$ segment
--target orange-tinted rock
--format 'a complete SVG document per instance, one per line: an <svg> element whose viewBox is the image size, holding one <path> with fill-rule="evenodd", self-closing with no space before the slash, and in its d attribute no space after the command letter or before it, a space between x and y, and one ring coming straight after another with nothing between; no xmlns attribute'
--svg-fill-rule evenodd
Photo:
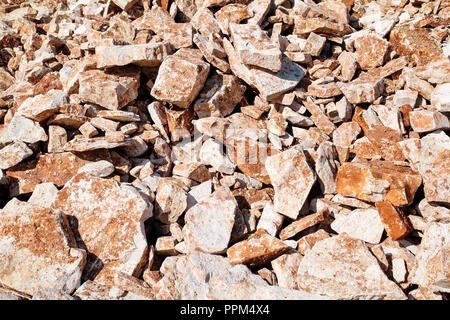
<svg viewBox="0 0 450 320"><path fill-rule="evenodd" d="M86 261L86 251L78 249L66 216L60 212L47 208L42 208L13 198L0 212L0 267L0 282L5 286L29 295L34 295L40 287L48 287L60 289L70 293L80 285L81 274Z"/></svg>
<svg viewBox="0 0 450 320"><path fill-rule="evenodd" d="M409 220L405 214L401 210L396 208L390 203L386 201L375 202L381 220L388 235L390 237L394 240L400 240L404 238L410 234L413 230L412 226Z"/></svg>
<svg viewBox="0 0 450 320"><path fill-rule="evenodd" d="M52 153L41 155L38 159L20 164L6 171L6 175L13 179L10 188L11 195L18 195L32 192L37 184L49 182L54 183L57 187L61 187L74 176L81 167L90 162L109 159L109 153L106 151L96 152L94 153L90 152L78 154L68 152L62 153Z"/></svg>
<svg viewBox="0 0 450 320"><path fill-rule="evenodd" d="M298 220L293 222L285 228L281 230L280 235L281 240L285 240L294 236L304 230L319 223L324 221L329 215L328 209L324 209L316 213L311 214L301 218Z"/></svg>
<svg viewBox="0 0 450 320"><path fill-rule="evenodd" d="M355 57L359 64L361 68L365 70L380 66L382 66L386 60L388 56L390 47L389 42L374 33L370 33L357 37L354 41L354 47L356 51Z"/></svg>
<svg viewBox="0 0 450 320"><path fill-rule="evenodd" d="M115 274L122 272L129 275L136 275L146 263L145 256L147 249L147 243L144 232L143 222L152 216L153 206L141 196L137 190L129 186L124 186L112 180L93 177L86 173L80 173L71 179L58 194L52 208L59 209L69 216L74 217L70 220L72 229L75 230L77 244L88 252L87 262L83 274L83 278L105 284L113 284ZM123 255L123 251L129 254Z"/></svg>
<svg viewBox="0 0 450 320"><path fill-rule="evenodd" d="M253 267L261 266L271 261L286 252L289 248L286 244L278 239L267 234L265 230L262 229L258 230L246 240L239 242L232 246L227 251L228 262L233 265L240 264L244 264Z"/></svg>
<svg viewBox="0 0 450 320"><path fill-rule="evenodd" d="M264 208L267 203L272 203L274 195L274 190L270 188L264 188L259 190L255 189L236 189L232 192L238 203L240 209L247 208L251 208L255 207Z"/></svg>
<svg viewBox="0 0 450 320"><path fill-rule="evenodd" d="M312 249L316 243L320 241L330 237L330 234L325 231L321 229L315 232L316 233L309 234L301 238L297 243L298 244L297 249L300 253L300 254L305 255L306 251Z"/></svg>
<svg viewBox="0 0 450 320"><path fill-rule="evenodd" d="M171 135L171 141L178 141L191 136L193 133L194 128L192 122L195 117L194 112L190 109L186 109L180 110L173 109L166 110L167 120L169 131Z"/></svg>
<svg viewBox="0 0 450 320"><path fill-rule="evenodd" d="M375 161L348 162L343 164L339 169L336 180L336 184L337 192L345 196L349 196L370 202L385 201L389 201L396 206L402 206L409 205L413 200L415 193L422 183L422 177L407 166L401 166L389 161L385 161L373 160Z"/></svg>
<svg viewBox="0 0 450 320"><path fill-rule="evenodd" d="M125 67L108 69L107 71L95 70L91 70L80 73L80 79L79 96L82 101L94 103L102 106L107 109L116 110L121 108L130 102L136 99L138 95L138 90L140 83L140 70L134 66L129 66Z"/></svg>
<svg viewBox="0 0 450 320"><path fill-rule="evenodd" d="M450 122L447 116L437 111L429 110L415 110L409 113L409 118L411 125L412 129L416 132L427 132L434 131L440 129L450 129Z"/></svg>
<svg viewBox="0 0 450 320"><path fill-rule="evenodd" d="M432 30L427 28L412 28L408 25L393 28L390 34L390 43L392 44L392 48L400 55L407 56L410 60L418 65L424 65L431 61L433 58L442 56L443 53L439 43L431 37Z"/></svg>

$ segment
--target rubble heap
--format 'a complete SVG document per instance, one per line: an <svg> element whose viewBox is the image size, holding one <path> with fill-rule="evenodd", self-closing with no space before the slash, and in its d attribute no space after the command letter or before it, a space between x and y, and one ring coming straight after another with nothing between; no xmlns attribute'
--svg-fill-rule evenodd
<svg viewBox="0 0 450 320"><path fill-rule="evenodd" d="M448 299L450 290L450 76L450 1L435 0L238 0L154 0L34 1L3 1L0 10L0 299Z"/></svg>

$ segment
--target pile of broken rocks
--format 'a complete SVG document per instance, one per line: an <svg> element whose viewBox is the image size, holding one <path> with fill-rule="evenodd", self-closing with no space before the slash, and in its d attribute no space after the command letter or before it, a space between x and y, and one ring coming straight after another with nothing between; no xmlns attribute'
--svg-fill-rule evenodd
<svg viewBox="0 0 450 320"><path fill-rule="evenodd" d="M449 0L330 0L322 1L302 0L138 0L2 1L0 18L0 299L447 299L450 288L450 121L450 39L449 34L450 4Z"/></svg>

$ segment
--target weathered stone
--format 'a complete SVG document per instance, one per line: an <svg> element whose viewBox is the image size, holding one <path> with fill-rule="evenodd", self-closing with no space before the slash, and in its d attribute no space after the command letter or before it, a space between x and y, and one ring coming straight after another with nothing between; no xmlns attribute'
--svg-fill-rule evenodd
<svg viewBox="0 0 450 320"><path fill-rule="evenodd" d="M179 184L175 181L170 178L161 178L158 182L158 186L156 192L155 205L155 209L157 213L157 219L166 224L176 222L186 209L187 203L187 194Z"/></svg>
<svg viewBox="0 0 450 320"><path fill-rule="evenodd" d="M388 56L390 50L390 46L389 42L374 33L369 33L356 37L353 41L353 45L355 49L355 57L361 69L365 70L380 66L384 64Z"/></svg>
<svg viewBox="0 0 450 320"><path fill-rule="evenodd" d="M315 97L322 98L328 98L338 96L342 94L342 93L337 84L333 82L329 82L331 83L319 84L314 84L314 83L308 86L308 94Z"/></svg>
<svg viewBox="0 0 450 320"><path fill-rule="evenodd" d="M343 83L339 85L340 89L345 96L348 101L353 104L366 103L371 103L379 97L384 91L384 83L383 79L376 80L372 79L365 79L359 78L347 83Z"/></svg>
<svg viewBox="0 0 450 320"><path fill-rule="evenodd" d="M0 130L0 146L3 144L8 144L12 142L16 142L20 141L32 144L41 141L47 141L48 137L43 128L38 123L17 114L16 113L7 126L1 129Z"/></svg>
<svg viewBox="0 0 450 320"><path fill-rule="evenodd" d="M326 42L326 38L318 35L316 33L312 32L311 32L308 37L306 42L303 48L303 51L312 55L313 56L320 56Z"/></svg>
<svg viewBox="0 0 450 320"><path fill-rule="evenodd" d="M411 271L412 275L412 283L417 284L422 287L431 287L434 289L437 287L435 291L450 292L450 287L448 283L449 273L449 267L448 258L450 247L450 241L449 237L450 229L450 224L446 223L431 222L427 227L425 231L418 251L416 255L416 267Z"/></svg>
<svg viewBox="0 0 450 320"><path fill-rule="evenodd" d="M76 239L79 246L86 249L88 256L86 266L83 272L83 278L87 280L94 280L99 283L112 284L114 276L118 271L130 275L134 275L140 272L145 263L145 257L147 246L143 223L152 216L153 206L145 199L139 193L136 189L130 186L124 186L112 180L93 177L86 173L80 173L67 182L55 201L53 208L62 210L65 214L72 217L71 226L76 232ZM126 255L120 254L125 251L129 253Z"/></svg>
<svg viewBox="0 0 450 320"><path fill-rule="evenodd" d="M99 117L116 121L125 122L138 122L141 120L139 116L139 115L136 114L132 112L130 112L119 110L102 110L97 113L97 117Z"/></svg>
<svg viewBox="0 0 450 320"><path fill-rule="evenodd" d="M119 68L111 68L106 71L96 70L91 70L80 73L79 80L79 97L82 101L94 103L111 110L117 110L123 107L130 102L136 99L138 95L138 90L140 83L140 71L137 67L131 66Z"/></svg>
<svg viewBox="0 0 450 320"><path fill-rule="evenodd" d="M207 36L220 33L221 29L219 25L212 12L208 8L202 7L197 9L195 13L190 22L192 26L196 29L203 35Z"/></svg>
<svg viewBox="0 0 450 320"><path fill-rule="evenodd" d="M280 233L280 239L285 240L290 238L294 236L302 231L306 229L322 222L328 217L329 213L327 209L324 209L316 213L311 214L301 218L298 220L293 222L289 225L282 229Z"/></svg>
<svg viewBox="0 0 450 320"><path fill-rule="evenodd" d="M66 130L62 127L53 125L48 126L48 140L47 151L51 153L62 152L64 151L64 146L67 142L67 134Z"/></svg>
<svg viewBox="0 0 450 320"><path fill-rule="evenodd" d="M357 61L354 56L350 53L346 51L344 51L339 55L338 60L342 68L341 71L341 76L343 77L344 81L351 81L358 67L358 65Z"/></svg>
<svg viewBox="0 0 450 320"><path fill-rule="evenodd" d="M309 250L313 248L316 243L320 241L330 237L330 234L323 230L324 229L319 229L319 230L313 233L307 235L301 238L297 243L297 249L303 256Z"/></svg>
<svg viewBox="0 0 450 320"><path fill-rule="evenodd" d="M302 255L295 251L293 252L288 252L275 259L271 261L271 263L273 270L276 275L279 286L291 289L298 290L297 279L297 273L302 257Z"/></svg>
<svg viewBox="0 0 450 320"><path fill-rule="evenodd" d="M148 297L144 297L128 291L127 290L123 290L113 285L107 285L100 283L96 281L87 280L75 291L73 295L81 300L139 300L148 299Z"/></svg>
<svg viewBox="0 0 450 320"><path fill-rule="evenodd" d="M14 166L19 163L23 160L31 156L34 152L23 142L19 141L9 145L5 147L0 150L0 169L7 169Z"/></svg>
<svg viewBox="0 0 450 320"><path fill-rule="evenodd" d="M430 202L445 203L450 203L450 179L448 175L448 169L450 165L449 161L450 143L450 137L441 131L427 135L421 139L414 138L399 142L403 150L404 155L409 161L413 168L417 169L423 179L424 185L425 198Z"/></svg>
<svg viewBox="0 0 450 320"><path fill-rule="evenodd" d="M174 104L182 108L188 108L194 100L202 88L208 75L210 69L209 64L203 61L200 51L193 49L180 49L173 55L167 57L160 66L157 78L151 92L152 96L161 101L166 101Z"/></svg>
<svg viewBox="0 0 450 320"><path fill-rule="evenodd" d="M426 64L436 57L442 57L442 52L439 43L430 36L431 30L427 28L411 28L408 24L403 26L395 27L390 34L390 43L392 44L392 48L399 54L407 57L418 65L422 65Z"/></svg>
<svg viewBox="0 0 450 320"><path fill-rule="evenodd" d="M49 287L63 290L69 294L80 284L81 274L86 261L86 251L77 248L74 237L70 229L66 216L60 212L50 209L36 206L13 199L2 210L0 216L0 246L0 280L2 284L29 295L34 295L40 287Z"/></svg>
<svg viewBox="0 0 450 320"><path fill-rule="evenodd" d="M335 148L331 142L322 142L317 150L317 158L315 164L315 170L317 175L317 179L320 185L321 190L325 194L331 194L336 192L336 188L335 181L336 175L338 168L335 162L338 158L338 156Z"/></svg>
<svg viewBox="0 0 450 320"><path fill-rule="evenodd" d="M361 129L357 122L352 121L350 122L346 122L341 124L333 133L333 142L336 146L349 147L350 147L360 133Z"/></svg>
<svg viewBox="0 0 450 320"><path fill-rule="evenodd" d="M221 71L224 72L229 72L230 67L227 61L221 57L223 49L218 43L213 40L208 40L198 33L194 35L193 40L195 44L200 50L206 60Z"/></svg>
<svg viewBox="0 0 450 320"><path fill-rule="evenodd" d="M303 152L292 149L267 158L265 164L266 168L275 191L274 206L274 210L292 219L296 219L301 209L309 194L310 190L316 179L315 173L309 166Z"/></svg>
<svg viewBox="0 0 450 320"><path fill-rule="evenodd" d="M19 107L17 111L19 114L35 121L40 122L48 118L58 111L61 106L67 103L67 98L65 94L62 90L55 90L53 89L48 92L49 93L38 95L34 97L26 99Z"/></svg>
<svg viewBox="0 0 450 320"><path fill-rule="evenodd" d="M108 68L116 66L124 66L132 63L144 67L152 67L159 66L166 57L171 54L171 48L168 42L160 43L136 44L132 45L114 46L97 46L95 49L97 64L97 68Z"/></svg>
<svg viewBox="0 0 450 320"><path fill-rule="evenodd" d="M172 171L173 175L177 175L179 176L188 178L199 182L203 182L211 179L210 173L209 172L205 165L200 163L188 163L184 164L175 165Z"/></svg>
<svg viewBox="0 0 450 320"><path fill-rule="evenodd" d="M236 213L238 209L237 202L227 187L222 187L217 189L207 200L198 203L186 212L185 219L185 225L183 229L183 233L187 249L191 252L196 250L208 253L220 254L225 252L228 246L235 219Z"/></svg>
<svg viewBox="0 0 450 320"><path fill-rule="evenodd" d="M450 112L450 82L438 85L437 85L431 94L431 103L438 111L443 112Z"/></svg>
<svg viewBox="0 0 450 320"><path fill-rule="evenodd" d="M231 162L227 155L222 153L222 148L224 147L213 139L209 139L204 142L201 148L200 153L200 158L201 162L207 165L211 165L215 170L227 174L231 174L235 171L235 166L233 162Z"/></svg>
<svg viewBox="0 0 450 320"><path fill-rule="evenodd" d="M395 163L387 161L358 162L344 163L339 169L336 180L336 184L337 192L345 196L349 196L357 198L361 200L372 202L383 201L388 201L397 206L404 206L412 203L415 193L423 181L421 177L407 166L396 165Z"/></svg>
<svg viewBox="0 0 450 320"><path fill-rule="evenodd" d="M105 160L101 160L96 162L91 162L86 164L78 170L78 174L79 173L85 172L92 176L101 178L106 177L113 173L115 169L113 164L110 162Z"/></svg>
<svg viewBox="0 0 450 320"><path fill-rule="evenodd" d="M245 85L236 77L232 75L222 74L219 73L212 76L207 80L203 89L194 105L194 110L200 119L201 118L212 116L217 117L230 115L238 102L240 102L246 90Z"/></svg>
<svg viewBox="0 0 450 320"><path fill-rule="evenodd" d="M384 231L384 227L377 210L373 208L367 209L357 209L347 213L343 212L335 215L335 219L330 225L333 230L340 234L345 233L352 238L359 239L372 244L378 244L380 241Z"/></svg>
<svg viewBox="0 0 450 320"><path fill-rule="evenodd" d="M263 229L271 236L275 237L280 229L284 221L284 216L280 214L275 211L272 204L267 204L264 208L258 222L256 230Z"/></svg>
<svg viewBox="0 0 450 320"><path fill-rule="evenodd" d="M449 73L450 69L450 62L448 58L442 57L443 58L433 59L431 62L424 66L419 66L414 69L416 76L433 84L442 84L450 82L450 77Z"/></svg>
<svg viewBox="0 0 450 320"><path fill-rule="evenodd" d="M260 229L246 240L236 243L227 250L227 255L229 263L233 265L240 264L244 264L253 267L261 266L271 261L286 252L289 248L288 246L278 239L269 235L265 230Z"/></svg>
<svg viewBox="0 0 450 320"><path fill-rule="evenodd" d="M437 130L442 129L447 130L445 129L450 129L450 122L447 116L437 111L429 110L414 110L409 113L409 118L411 126L415 132L428 132Z"/></svg>
<svg viewBox="0 0 450 320"><path fill-rule="evenodd" d="M326 294L336 299L397 299L404 300L406 297L400 288L393 282L391 282L383 272L376 259L365 245L363 241L354 239L345 235L340 235L317 242L312 249L308 250L300 263L298 271L298 284L299 288L308 292L316 294Z"/></svg>
<svg viewBox="0 0 450 320"><path fill-rule="evenodd" d="M131 146L134 140L130 139L125 139L124 141L116 142L111 142L107 141L106 137L101 137L87 138L78 136L73 139L65 144L64 151L77 152L82 152L95 150L100 149L111 149L119 147Z"/></svg>
<svg viewBox="0 0 450 320"><path fill-rule="evenodd" d="M395 106L400 107L406 104L412 106L410 107L414 107L416 104L418 96L418 92L417 91L407 90L397 90L394 95L393 102Z"/></svg>
<svg viewBox="0 0 450 320"><path fill-rule="evenodd" d="M137 1L138 0L112 0L114 4L115 4L121 8L123 10L127 10L131 8Z"/></svg>
<svg viewBox="0 0 450 320"><path fill-rule="evenodd" d="M28 201L28 203L34 205L39 206L45 208L50 208L55 200L57 196L58 190L54 184L52 183L43 183L36 185L36 186L31 196Z"/></svg>
<svg viewBox="0 0 450 320"><path fill-rule="evenodd" d="M264 34L264 33L258 25L250 24L241 24L231 23L230 26L231 37L235 49L240 58L241 62L247 65L254 66L269 70L276 73L282 69L282 55L279 47L272 43L269 37Z"/></svg>
<svg viewBox="0 0 450 320"><path fill-rule="evenodd" d="M156 299L241 299L251 300L272 299L297 300L320 299L328 299L324 296L312 295L300 290L293 290L276 286L271 286L259 276L254 274L245 265L231 265L226 258L216 255L205 254L200 252L195 252L185 256L176 257L171 263L171 266L166 269L163 278L155 285L155 293Z"/></svg>
<svg viewBox="0 0 450 320"><path fill-rule="evenodd" d="M230 34L230 24L239 24L242 20L250 18L254 15L252 13L249 9L247 5L239 3L231 3L233 4L228 4L224 6L219 10L215 14L216 20L220 27L221 31L225 34Z"/></svg>

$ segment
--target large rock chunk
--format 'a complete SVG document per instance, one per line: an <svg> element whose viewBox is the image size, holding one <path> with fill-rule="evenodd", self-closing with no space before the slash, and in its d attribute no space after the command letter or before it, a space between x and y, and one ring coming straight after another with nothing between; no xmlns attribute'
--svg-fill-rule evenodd
<svg viewBox="0 0 450 320"><path fill-rule="evenodd" d="M422 177L424 184L425 198L430 202L435 202L450 203L450 177L448 173L450 166L450 137L441 131L435 133L431 133L420 139L409 139L398 143L403 147L403 152L414 168L416 168Z"/></svg>
<svg viewBox="0 0 450 320"><path fill-rule="evenodd" d="M129 45L117 46L98 46L95 48L97 63L97 68L107 68L117 66L124 66L132 63L140 66L151 67L159 66L162 62L171 52L171 48L168 42L160 42L158 43L153 43Z"/></svg>
<svg viewBox="0 0 450 320"><path fill-rule="evenodd" d="M308 293L300 290L293 290L276 286L269 286L260 276L253 274L245 265L231 265L226 258L216 255L207 254L199 252L194 252L190 254L174 258L169 262L163 272L165 276L155 285L155 295L156 299L196 299L203 300L207 299L218 300L240 299L249 300L273 299L292 300L328 299L327 297Z"/></svg>
<svg viewBox="0 0 450 320"><path fill-rule="evenodd" d="M274 210L293 219L296 219L316 179L316 175L308 164L305 156L302 151L291 149L267 158L265 164L266 168L275 191L274 206Z"/></svg>
<svg viewBox="0 0 450 320"><path fill-rule="evenodd" d="M13 181L10 185L10 192L12 196L28 193L32 192L38 184L43 183L50 182L54 184L58 187L64 186L66 182L76 175L79 169L88 163L100 160L108 160L110 157L107 151L103 150L95 153L89 152L78 154L68 152L60 153L52 153L40 155L37 160L27 161L7 170L6 175Z"/></svg>
<svg viewBox="0 0 450 320"><path fill-rule="evenodd" d="M449 283L450 271L449 257L450 253L450 223L445 223L432 222L427 225L418 251L416 255L416 262L414 270L412 270L413 277L411 282L423 287L429 287L435 285L439 291L450 292L450 287Z"/></svg>
<svg viewBox="0 0 450 320"><path fill-rule="evenodd" d="M389 237L394 240L400 240L404 238L412 232L413 230L411 223L405 214L401 211L393 206L389 202L381 201L376 203L376 208L377 206L379 216Z"/></svg>
<svg viewBox="0 0 450 320"><path fill-rule="evenodd" d="M317 242L312 249L308 250L300 263L298 274L298 288L314 294L325 294L336 299L406 299L406 297L400 288L393 282L389 280L380 267L377 260L361 240L357 240L346 235L340 235Z"/></svg>
<svg viewBox="0 0 450 320"><path fill-rule="evenodd" d="M158 75L151 91L152 96L161 101L166 101L174 104L182 108L188 108L194 100L202 88L209 73L210 68L209 63L202 60L202 55L200 51L196 49L180 49L175 54L168 57L164 60L159 69Z"/></svg>
<svg viewBox="0 0 450 320"><path fill-rule="evenodd" d="M220 187L206 200L198 203L186 212L185 219L185 224L183 231L185 241L187 249L191 252L196 250L204 252L217 254L224 253L228 246L238 208L237 203L233 195L227 187Z"/></svg>
<svg viewBox="0 0 450 320"><path fill-rule="evenodd" d="M241 24L231 23L230 26L231 37L234 46L242 62L247 65L254 66L269 70L273 72L277 72L281 69L282 63L282 55L278 46L270 40L270 39L261 29L257 24Z"/></svg>
<svg viewBox="0 0 450 320"><path fill-rule="evenodd" d="M20 141L9 145L5 147L0 150L0 169L7 169L19 163L33 154L33 151L23 142Z"/></svg>
<svg viewBox="0 0 450 320"><path fill-rule="evenodd" d="M27 99L21 104L17 110L18 114L38 122L40 122L48 118L58 111L61 106L67 103L67 98L65 93L61 90L55 90L53 89L45 94L41 94Z"/></svg>
<svg viewBox="0 0 450 320"><path fill-rule="evenodd" d="M365 161L344 163L339 169L336 179L336 184L337 192L345 196L349 196L371 202L383 201L385 200L390 202L396 206L404 206L412 203L415 193L422 183L421 177L407 166L398 165L390 161L381 161L377 160L369 162Z"/></svg>
<svg viewBox="0 0 450 320"><path fill-rule="evenodd" d="M130 275L135 275L143 266L147 249L147 244L143 225L144 221L152 216L153 207L147 200L143 198L135 188L128 186L124 186L112 180L93 177L86 173L80 173L72 178L59 193L54 203L53 208L62 210L65 214L71 216L71 226L76 232L78 245L86 249L88 253L87 263L83 274L83 278L106 284L112 284L114 275L120 272Z"/></svg>
<svg viewBox="0 0 450 320"><path fill-rule="evenodd" d="M24 117L16 113L7 126L0 130L0 146L3 144L8 144L12 142L16 142L20 141L32 144L41 141L47 141L48 137L43 128L36 122L30 119Z"/></svg>
<svg viewBox="0 0 450 320"><path fill-rule="evenodd" d="M94 103L111 110L118 110L137 98L138 94L138 90L140 83L140 70L135 66L129 66L125 67L108 69L107 71L95 70L91 70L80 73L79 78L79 93L78 95L81 101Z"/></svg>
<svg viewBox="0 0 450 320"><path fill-rule="evenodd" d="M289 248L284 242L270 235L264 229L259 229L246 240L236 243L227 250L228 261L233 265L240 264L244 264L253 267L262 266L286 252Z"/></svg>
<svg viewBox="0 0 450 320"><path fill-rule="evenodd" d="M0 282L13 289L33 296L40 287L50 287L63 290L70 293L80 285L81 274L86 261L86 251L77 248L75 240L68 223L66 216L60 212L52 209L44 208L13 199L0 212Z"/></svg>

